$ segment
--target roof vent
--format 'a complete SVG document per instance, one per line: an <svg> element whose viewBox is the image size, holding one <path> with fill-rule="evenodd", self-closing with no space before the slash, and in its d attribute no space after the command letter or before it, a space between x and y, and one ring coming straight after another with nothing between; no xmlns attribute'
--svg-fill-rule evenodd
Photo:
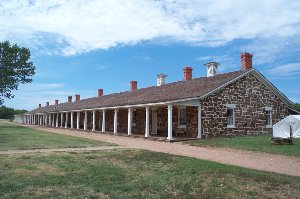
<svg viewBox="0 0 300 199"><path fill-rule="evenodd" d="M218 67L220 64L216 62L209 62L203 65L207 66L207 77L210 77L215 75L218 74Z"/></svg>
<svg viewBox="0 0 300 199"><path fill-rule="evenodd" d="M157 86L160 86L165 84L166 83L166 79L167 75L163 74L159 74L158 76L157 74Z"/></svg>

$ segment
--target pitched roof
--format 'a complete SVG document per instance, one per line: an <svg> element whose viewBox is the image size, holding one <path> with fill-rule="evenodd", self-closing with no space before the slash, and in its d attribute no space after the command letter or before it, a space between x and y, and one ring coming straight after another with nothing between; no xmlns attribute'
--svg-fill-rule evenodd
<svg viewBox="0 0 300 199"><path fill-rule="evenodd" d="M154 103L165 102L176 100L199 97L217 88L231 80L245 73L244 71L237 71L216 75L212 77L202 77L189 80L185 81L181 81L170 83L160 86L154 86L146 88L138 89L130 92L130 91L112 94L80 100L79 102L66 103L61 106L57 106L52 108L48 108L47 112L62 111L79 110L97 108L111 107L131 105ZM36 111L46 111L41 108L41 109Z"/></svg>

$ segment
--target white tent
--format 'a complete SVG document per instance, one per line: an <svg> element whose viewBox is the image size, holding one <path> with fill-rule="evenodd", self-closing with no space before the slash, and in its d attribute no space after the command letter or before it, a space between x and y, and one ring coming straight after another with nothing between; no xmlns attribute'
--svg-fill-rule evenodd
<svg viewBox="0 0 300 199"><path fill-rule="evenodd" d="M273 126L273 137L288 138L290 137L290 130L292 130L292 137L295 138L300 138L300 115L290 115L277 123L274 125Z"/></svg>

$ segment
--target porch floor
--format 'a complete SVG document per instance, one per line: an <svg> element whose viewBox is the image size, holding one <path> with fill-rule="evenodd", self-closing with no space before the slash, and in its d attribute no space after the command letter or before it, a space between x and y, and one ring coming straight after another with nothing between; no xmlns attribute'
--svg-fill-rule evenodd
<svg viewBox="0 0 300 199"><path fill-rule="evenodd" d="M144 134L133 134L129 136L128 135L127 133L122 132L118 132L116 135L117 136L123 136L127 137L140 138L152 140L156 141L167 142L178 142L192 140L197 140L197 138L180 137L173 137L171 141L168 140L166 136L155 135L151 134L150 135L147 139ZM115 135L113 132L107 132L103 133L105 134ZM93 131L97 133L98 132L102 133L103 132L97 131Z"/></svg>

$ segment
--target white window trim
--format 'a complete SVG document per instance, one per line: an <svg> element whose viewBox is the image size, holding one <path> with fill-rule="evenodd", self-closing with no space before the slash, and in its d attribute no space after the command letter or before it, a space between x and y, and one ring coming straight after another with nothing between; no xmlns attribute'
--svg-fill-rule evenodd
<svg viewBox="0 0 300 199"><path fill-rule="evenodd" d="M186 109L186 107L184 106L180 106L182 107L178 107L178 128L186 128L186 125L179 125L180 123L180 110L184 109L185 111Z"/></svg>
<svg viewBox="0 0 300 199"><path fill-rule="evenodd" d="M226 108L226 112L228 109L232 109L233 111L233 125L228 125L228 118L226 118L227 120L227 128L236 128L235 123L235 112L236 104L227 104L225 105L227 109Z"/></svg>
<svg viewBox="0 0 300 199"><path fill-rule="evenodd" d="M272 107L265 107L265 113L266 115L266 111L270 111L271 115L270 113L270 123L272 124L266 125L266 128L272 128L273 126L272 119L273 111Z"/></svg>

